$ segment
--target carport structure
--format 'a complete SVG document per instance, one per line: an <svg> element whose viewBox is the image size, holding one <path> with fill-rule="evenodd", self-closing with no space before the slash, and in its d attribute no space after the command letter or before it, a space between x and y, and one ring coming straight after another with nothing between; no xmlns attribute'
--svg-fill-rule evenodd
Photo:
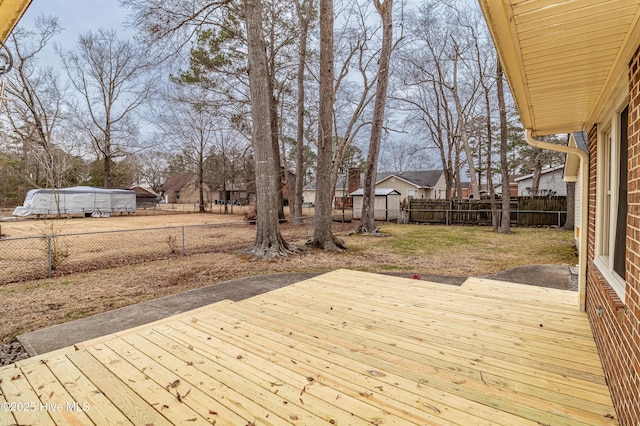
<svg viewBox="0 0 640 426"><path fill-rule="evenodd" d="M618 424L585 312L576 309L576 292L469 278L461 287L346 270L338 270L238 302L223 301L170 318L29 359L0 369L1 404L0 424L150 424L285 425L348 424L535 425L605 425Z"/></svg>

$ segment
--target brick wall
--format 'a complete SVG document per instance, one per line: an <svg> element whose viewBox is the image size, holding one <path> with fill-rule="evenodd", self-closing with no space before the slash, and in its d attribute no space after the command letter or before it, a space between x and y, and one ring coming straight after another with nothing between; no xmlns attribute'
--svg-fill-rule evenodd
<svg viewBox="0 0 640 426"><path fill-rule="evenodd" d="M586 307L619 419L621 425L640 425L640 48L635 54L629 66L630 87L628 140L629 148L627 238L626 283L625 301L620 300L593 263L589 262L588 266ZM589 132L590 169L589 190L589 203L588 256L590 261L594 259L595 251L596 177L597 149L597 126Z"/></svg>

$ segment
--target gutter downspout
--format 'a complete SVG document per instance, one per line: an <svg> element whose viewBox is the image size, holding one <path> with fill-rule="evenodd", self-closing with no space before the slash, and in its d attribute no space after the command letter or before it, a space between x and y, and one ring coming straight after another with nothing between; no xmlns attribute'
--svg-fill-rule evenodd
<svg viewBox="0 0 640 426"><path fill-rule="evenodd" d="M579 265L578 289L579 297L579 309L584 312L586 308L586 284L587 262L587 233L585 228L588 228L588 177L589 159L587 153L578 148L554 144L538 140L533 138L531 129L525 129L525 136L526 142L533 147L571 154L578 156L580 160L581 172L580 178L582 191L581 198L580 227L580 232Z"/></svg>

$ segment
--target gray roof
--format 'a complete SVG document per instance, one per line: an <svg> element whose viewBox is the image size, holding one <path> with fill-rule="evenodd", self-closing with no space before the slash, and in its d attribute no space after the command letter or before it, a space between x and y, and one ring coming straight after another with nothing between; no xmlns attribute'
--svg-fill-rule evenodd
<svg viewBox="0 0 640 426"><path fill-rule="evenodd" d="M400 195L400 193L396 190L392 188L376 188L375 191L375 196L384 196L394 194ZM355 196L363 196L364 194L363 188L359 188L358 190L352 192L350 195Z"/></svg>
<svg viewBox="0 0 640 426"><path fill-rule="evenodd" d="M577 147L586 152L588 152L588 140L587 136L585 132L574 132L573 135L577 145Z"/></svg>
<svg viewBox="0 0 640 426"><path fill-rule="evenodd" d="M376 184L377 184L391 176L402 179L419 188L431 188L435 186L443 173L443 170L427 170L423 171L385 172L378 172ZM344 175L339 175L336 185L336 189L343 189L343 183ZM316 190L316 180L314 180L304 187L305 190ZM360 187L364 184L364 179L365 175L363 172L361 175ZM348 189L348 186L345 182L344 187Z"/></svg>
<svg viewBox="0 0 640 426"><path fill-rule="evenodd" d="M443 173L443 170L427 170L423 171L415 171L393 172L382 172L377 174L377 184L391 176L407 181L409 183L421 188L433 188L437 183Z"/></svg>

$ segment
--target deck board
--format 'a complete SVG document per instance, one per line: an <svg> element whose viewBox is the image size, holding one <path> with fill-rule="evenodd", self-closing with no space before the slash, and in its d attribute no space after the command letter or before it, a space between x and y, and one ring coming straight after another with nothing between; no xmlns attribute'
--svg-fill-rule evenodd
<svg viewBox="0 0 640 426"><path fill-rule="evenodd" d="M56 411L38 410L16 413L0 412L1 424L146 424L313 425L317 424L460 425L613 425L617 422L586 315L576 309L577 293L481 279L468 279L461 287L345 270L339 270L238 302L223 301L150 324L87 342L0 369L0 401L46 404L78 403L83 409Z"/></svg>

